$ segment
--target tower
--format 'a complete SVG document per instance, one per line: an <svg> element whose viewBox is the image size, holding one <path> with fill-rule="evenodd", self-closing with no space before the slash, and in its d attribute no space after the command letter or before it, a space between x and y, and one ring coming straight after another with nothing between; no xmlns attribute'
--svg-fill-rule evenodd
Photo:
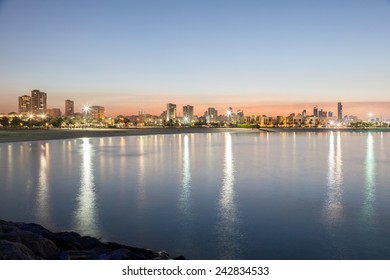
<svg viewBox="0 0 390 280"><path fill-rule="evenodd" d="M34 90L32 91L31 92L31 113L37 115L41 114L45 114L47 109L47 94L38 90Z"/></svg>
<svg viewBox="0 0 390 280"><path fill-rule="evenodd" d="M65 103L65 116L70 116L74 115L74 101L70 100L66 100Z"/></svg>
<svg viewBox="0 0 390 280"><path fill-rule="evenodd" d="M168 122L171 118L172 120L176 118L176 104L168 103L167 106L166 122L167 120Z"/></svg>
<svg viewBox="0 0 390 280"><path fill-rule="evenodd" d="M341 102L338 102L338 122L342 122L343 120L343 116L342 107L343 107Z"/></svg>
<svg viewBox="0 0 390 280"><path fill-rule="evenodd" d="M186 122L190 122L192 120L193 116L194 107L190 105L185 105L187 106L183 106L183 117L184 117Z"/></svg>
<svg viewBox="0 0 390 280"><path fill-rule="evenodd" d="M316 105L313 109L313 115L316 117L318 117L318 105Z"/></svg>
<svg viewBox="0 0 390 280"><path fill-rule="evenodd" d="M19 107L18 105L19 110L19 114L31 114L31 96L25 95L18 97L19 103Z"/></svg>

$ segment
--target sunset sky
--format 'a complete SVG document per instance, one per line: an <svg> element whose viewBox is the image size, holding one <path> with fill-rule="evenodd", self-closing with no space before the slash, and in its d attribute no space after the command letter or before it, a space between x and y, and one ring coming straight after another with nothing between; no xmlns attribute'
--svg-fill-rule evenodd
<svg viewBox="0 0 390 280"><path fill-rule="evenodd" d="M184 105L194 105L196 114L201 115L209 107L216 107L221 114L230 105L234 110L241 109L247 114L285 115L305 109L311 114L313 106L317 105L325 110L337 112L337 101L344 103L344 113L365 118L371 111L376 117L390 118L390 0L329 0L323 1L301 0L212 0L206 1L160 0L96 1L56 1L0 0L0 112L17 111L17 97L38 89L48 94L48 108L64 108L65 99L75 100L76 112L84 104L105 106L108 116L137 114L140 110L160 115L167 103L177 103L180 114Z"/></svg>

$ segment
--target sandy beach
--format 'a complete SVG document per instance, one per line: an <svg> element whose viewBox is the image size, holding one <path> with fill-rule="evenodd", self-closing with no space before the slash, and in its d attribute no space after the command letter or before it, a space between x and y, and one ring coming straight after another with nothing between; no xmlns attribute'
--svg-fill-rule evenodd
<svg viewBox="0 0 390 280"><path fill-rule="evenodd" d="M259 130L254 129L236 128L136 128L132 129L30 129L0 130L0 143L15 142L37 141L44 140L55 140L75 138L94 137L103 137L126 136L149 135L172 134L199 133L221 133L225 132L236 133L259 133Z"/></svg>

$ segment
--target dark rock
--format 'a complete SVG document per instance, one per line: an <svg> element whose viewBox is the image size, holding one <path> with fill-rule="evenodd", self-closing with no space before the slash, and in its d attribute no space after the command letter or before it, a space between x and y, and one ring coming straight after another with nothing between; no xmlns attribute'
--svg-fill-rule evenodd
<svg viewBox="0 0 390 280"><path fill-rule="evenodd" d="M34 252L34 254L44 259L48 259L52 258L60 252L59 248L50 240L45 238L42 236L33 232L26 231L22 230L16 230L14 231L0 234L0 240L7 240L13 242L20 243L24 245Z"/></svg>
<svg viewBox="0 0 390 280"><path fill-rule="evenodd" d="M92 251L79 250L81 251L70 250L70 251L62 251L58 258L64 260L95 260L99 259L99 255Z"/></svg>
<svg viewBox="0 0 390 280"><path fill-rule="evenodd" d="M7 225L3 224L5 225L0 225L0 233L7 233L19 230L19 228L15 226L9 225Z"/></svg>
<svg viewBox="0 0 390 280"><path fill-rule="evenodd" d="M158 259L163 260L171 259L171 258L167 252L165 251L160 251L157 253L159 257L158 258Z"/></svg>
<svg viewBox="0 0 390 280"><path fill-rule="evenodd" d="M120 248L113 251L110 251L100 255L99 258L99 259L104 260L144 260L146 259L145 256L138 254L133 252L128 249L124 248Z"/></svg>
<svg viewBox="0 0 390 280"><path fill-rule="evenodd" d="M73 232L61 232L55 233L50 231L38 224L16 223L4 221L0 220L0 259L50 259L73 260L95 260L99 259L106 260L147 260L151 259L160 260L172 259L167 252L163 251L157 252L147 249L138 248L111 242L102 242L97 238L86 236L81 236L77 233ZM185 259L181 256L175 259Z"/></svg>
<svg viewBox="0 0 390 280"><path fill-rule="evenodd" d="M53 240L62 251L67 250L75 250L82 249L82 245L80 243L81 236L77 233L73 232L58 232L60 233L56 233L56 234L52 240Z"/></svg>
<svg viewBox="0 0 390 280"><path fill-rule="evenodd" d="M40 225L33 223L16 223L21 230L32 232L42 236L46 238L51 239L53 235L54 234L47 229Z"/></svg>
<svg viewBox="0 0 390 280"><path fill-rule="evenodd" d="M7 240L0 240L0 260L29 260L38 259L38 255L37 257L31 250L21 243L11 242Z"/></svg>
<svg viewBox="0 0 390 280"><path fill-rule="evenodd" d="M93 248L97 247L101 245L101 242L96 238L91 237L87 236L83 237L81 237L80 240L81 248L84 250L89 250Z"/></svg>

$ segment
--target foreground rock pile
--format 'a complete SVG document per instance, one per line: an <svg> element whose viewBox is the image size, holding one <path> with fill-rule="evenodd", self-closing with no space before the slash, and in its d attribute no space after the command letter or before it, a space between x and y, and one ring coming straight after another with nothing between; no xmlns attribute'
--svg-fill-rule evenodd
<svg viewBox="0 0 390 280"><path fill-rule="evenodd" d="M52 259L73 260L149 260L172 259L165 251L157 252L145 249L137 248L110 242L104 243L95 238L86 236L81 236L77 233L73 232L60 232L54 233L37 224L29 223L17 223L0 220L0 259L17 260L34 260L41 259L48 260ZM180 257L176 259L181 259L184 257Z"/></svg>

